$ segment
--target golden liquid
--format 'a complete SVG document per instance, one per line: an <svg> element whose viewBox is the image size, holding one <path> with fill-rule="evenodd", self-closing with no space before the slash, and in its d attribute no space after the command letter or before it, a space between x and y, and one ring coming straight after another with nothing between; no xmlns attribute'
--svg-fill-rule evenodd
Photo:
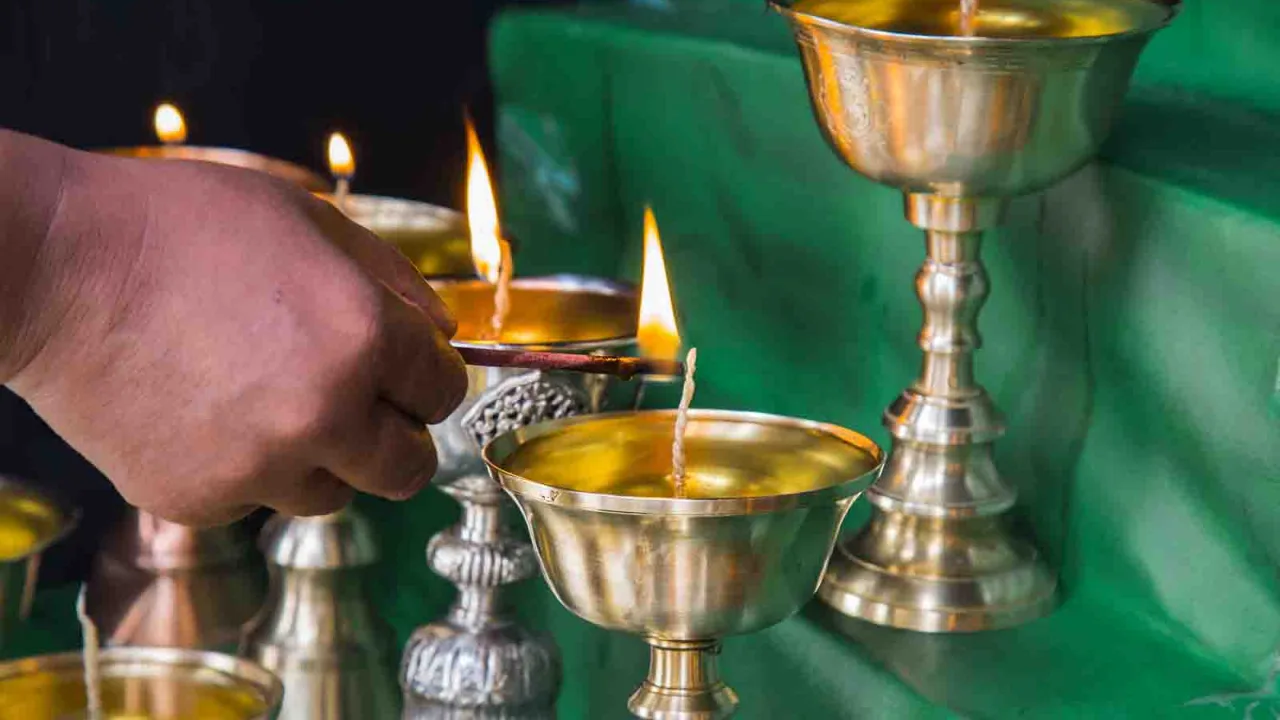
<svg viewBox="0 0 1280 720"><path fill-rule="evenodd" d="M11 486L0 486L0 562L16 560L28 555L57 535L64 527L66 519L56 506L43 498Z"/></svg>
<svg viewBox="0 0 1280 720"><path fill-rule="evenodd" d="M636 335L638 303L634 295L572 290L525 287L517 279L510 288L510 311L504 323L498 343L532 346L571 342L592 342ZM440 282L432 285L458 321L458 331L454 340L465 342L483 342L491 340L491 321L494 309L494 286L481 282Z"/></svg>
<svg viewBox="0 0 1280 720"><path fill-rule="evenodd" d="M828 432L783 424L708 418L691 415L685 435L686 475L683 498L697 499L747 498L799 493L828 487L863 476L876 467L877 459L870 448ZM674 434L672 413L649 413L597 419L577 424L527 442L501 463L506 470L538 483L569 490L636 497L674 498L671 451Z"/></svg>
<svg viewBox="0 0 1280 720"><path fill-rule="evenodd" d="M1106 36L1156 26L1168 17L1169 10L1153 0L979 0L970 34L964 31L960 0L798 0L791 6L795 11L858 27L907 34L947 37L967 35L989 38L1061 38Z"/></svg>
<svg viewBox="0 0 1280 720"><path fill-rule="evenodd" d="M103 718L107 720L184 720L190 718L205 720L241 720L263 716L268 708L260 694L248 688L199 682L189 675L156 677L167 670L163 665L138 669L135 677L106 676L102 680ZM78 720L87 717L83 678L77 667L64 670L37 672L0 681L0 718L22 718L26 720ZM210 670L214 682L225 681ZM111 673L110 665L106 665L103 672Z"/></svg>

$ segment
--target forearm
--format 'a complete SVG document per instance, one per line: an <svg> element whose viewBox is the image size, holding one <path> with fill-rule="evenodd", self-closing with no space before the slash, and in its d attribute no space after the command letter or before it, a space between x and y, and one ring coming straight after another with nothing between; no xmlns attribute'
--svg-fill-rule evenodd
<svg viewBox="0 0 1280 720"><path fill-rule="evenodd" d="M27 371L58 341L92 341L92 334L63 332L87 324L110 322L110 318L96 317L100 308L107 307L128 280L128 265L138 252L147 217L146 188L133 181L132 161L96 156L22 134L0 129L0 260L0 382L23 394Z"/></svg>
<svg viewBox="0 0 1280 720"><path fill-rule="evenodd" d="M51 301L46 290L50 282L43 258L51 249L46 247L46 241L62 200L72 154L68 148L0 128L0 227L0 382L6 382L27 364L46 339L39 336L45 331L34 319L43 304Z"/></svg>

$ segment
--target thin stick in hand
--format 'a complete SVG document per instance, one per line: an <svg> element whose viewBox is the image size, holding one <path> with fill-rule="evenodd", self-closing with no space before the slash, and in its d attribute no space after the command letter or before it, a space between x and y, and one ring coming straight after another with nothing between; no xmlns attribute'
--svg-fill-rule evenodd
<svg viewBox="0 0 1280 720"><path fill-rule="evenodd" d="M455 348L468 365L483 367L505 367L590 373L615 376L625 380L638 375L666 376L678 376L685 373L685 365L677 361L633 357L593 355L513 350L467 346Z"/></svg>

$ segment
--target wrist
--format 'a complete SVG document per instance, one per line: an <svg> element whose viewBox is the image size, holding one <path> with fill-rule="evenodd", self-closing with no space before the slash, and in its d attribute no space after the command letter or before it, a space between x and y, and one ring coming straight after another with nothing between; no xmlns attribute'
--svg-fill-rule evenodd
<svg viewBox="0 0 1280 720"><path fill-rule="evenodd" d="M114 169L121 161L85 153L27 136L0 130L0 161L20 179L0 182L8 192L0 205L0 226L4 234L0 246L0 341L0 381L28 399L39 378L58 366L58 348L74 348L93 341L81 331L110 311L122 258L137 256L129 248L140 244L146 213L139 215L137 201L130 202L131 181Z"/></svg>
<svg viewBox="0 0 1280 720"><path fill-rule="evenodd" d="M0 361L0 382L7 382L28 363L42 343L38 325L34 320L46 300L35 290L43 284L42 257L47 251L47 239L63 201L71 153L60 146L6 130L0 130L0 165L6 168L5 177L0 179L0 266Z"/></svg>

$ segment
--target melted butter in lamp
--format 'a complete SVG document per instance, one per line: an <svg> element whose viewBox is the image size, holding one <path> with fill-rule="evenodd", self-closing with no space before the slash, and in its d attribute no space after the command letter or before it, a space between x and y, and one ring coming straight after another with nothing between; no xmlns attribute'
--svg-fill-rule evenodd
<svg viewBox="0 0 1280 720"><path fill-rule="evenodd" d="M537 278L513 280L511 286L511 310L497 339L491 335L491 321L494 305L494 286L484 281L446 281L433 283L433 287L459 322L455 341L482 344L494 343L537 347L568 343L585 343L632 337L636 334L636 303L634 295L555 287L552 283Z"/></svg>
<svg viewBox="0 0 1280 720"><path fill-rule="evenodd" d="M694 411L690 416L685 438L687 479L682 499L717 499L762 497L805 492L824 488L862 475L877 467L877 456L858 439L806 427L771 425L741 420L711 419ZM596 418L528 441L502 463L506 471L541 484L574 491L648 498L675 498L675 488L671 481L671 455L674 413L645 413Z"/></svg>
<svg viewBox="0 0 1280 720"><path fill-rule="evenodd" d="M240 720L265 716L270 708L258 692L234 685L229 679L209 669L201 678L189 669L178 670L161 665L142 663L132 668L113 666L110 660L104 660L102 682L103 720L173 720L177 718L198 718L202 720ZM36 670L0 680L0 717L33 720L53 720L85 717L86 700L82 676L78 666Z"/></svg>
<svg viewBox="0 0 1280 720"><path fill-rule="evenodd" d="M1153 0L980 0L972 35L982 38L1055 38L1094 37L1117 34L1158 24L1168 15L1168 9ZM799 12L862 28L900 33L943 37L962 36L960 0L798 0L791 7Z"/></svg>

